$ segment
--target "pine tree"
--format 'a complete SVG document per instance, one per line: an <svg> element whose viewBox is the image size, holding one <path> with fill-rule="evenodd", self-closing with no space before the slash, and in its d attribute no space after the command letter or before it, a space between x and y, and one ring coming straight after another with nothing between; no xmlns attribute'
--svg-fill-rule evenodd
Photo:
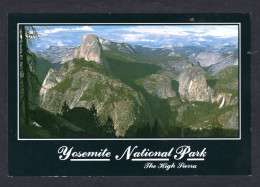
<svg viewBox="0 0 260 187"><path fill-rule="evenodd" d="M64 116L68 111L69 113L70 108L67 104L65 100L62 106L61 111L61 112L60 116Z"/></svg>
<svg viewBox="0 0 260 187"><path fill-rule="evenodd" d="M106 121L104 125L103 124L103 129L105 136L110 137L115 137L115 133L116 131L115 132L113 121L111 117L109 116L108 116Z"/></svg>
<svg viewBox="0 0 260 187"><path fill-rule="evenodd" d="M151 130L149 122L147 122L144 128L143 136L146 137L151 137Z"/></svg>
<svg viewBox="0 0 260 187"><path fill-rule="evenodd" d="M25 115L24 116L25 125L29 125L30 121L29 108L29 85L31 86L33 93L36 89L36 85L38 87L39 83L37 76L33 73L33 69L35 62L36 64L35 55L29 50L28 45L32 45L33 41L34 38L38 38L38 36L36 30L31 26L27 26L21 25L20 28L20 52L19 56L20 64L19 70L20 68L20 76L19 74L20 82L20 90L23 90L22 94L21 91L20 94L20 113Z"/></svg>
<svg viewBox="0 0 260 187"><path fill-rule="evenodd" d="M97 127L98 126L100 125L99 120L99 118L97 114L97 111L94 104L93 103L90 109L91 112L93 117L93 121Z"/></svg>
<svg viewBox="0 0 260 187"><path fill-rule="evenodd" d="M142 137L142 131L143 133L142 127L140 127L136 130L135 137L137 138Z"/></svg>
<svg viewBox="0 0 260 187"><path fill-rule="evenodd" d="M152 137L157 137L158 135L157 136L158 132L158 125L157 118L155 118L155 122L153 127L152 130Z"/></svg>

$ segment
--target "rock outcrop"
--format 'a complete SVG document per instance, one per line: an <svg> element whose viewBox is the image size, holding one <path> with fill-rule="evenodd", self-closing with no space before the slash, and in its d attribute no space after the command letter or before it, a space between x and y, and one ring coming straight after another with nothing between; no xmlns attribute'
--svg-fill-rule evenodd
<svg viewBox="0 0 260 187"><path fill-rule="evenodd" d="M215 102L220 104L219 107L220 108L224 107L225 106L234 105L238 103L238 98L236 97L232 97L232 94L230 93L217 93L217 95L216 93L214 97L212 94L211 98L211 102L214 103L215 103Z"/></svg>
<svg viewBox="0 0 260 187"><path fill-rule="evenodd" d="M203 52L199 54L196 58L196 59L199 63L201 67L206 67L217 63L223 60L223 56L219 53L213 52Z"/></svg>
<svg viewBox="0 0 260 187"><path fill-rule="evenodd" d="M172 80L169 78L163 75L156 74L152 74L152 75L146 78L143 78L136 81L139 85L143 86L146 91L150 94L158 97L164 99L177 96L176 92L172 89Z"/></svg>
<svg viewBox="0 0 260 187"><path fill-rule="evenodd" d="M179 93L182 100L184 100L186 99L190 101L210 101L211 96L213 92L213 90L208 86L206 81L205 74L204 70L198 67L192 67L185 70L180 74L178 79L179 83Z"/></svg>
<svg viewBox="0 0 260 187"><path fill-rule="evenodd" d="M75 58L83 58L87 61L94 61L98 64L103 66L108 70L110 71L109 68L106 58L104 55L103 50L98 37L96 35L90 34L84 34L82 37L82 39L80 47L76 48L75 53Z"/></svg>
<svg viewBox="0 0 260 187"><path fill-rule="evenodd" d="M59 113L61 110L62 104L66 101L70 108L81 107L90 108L94 104L97 109L98 114L103 121L107 119L108 115L112 117L117 136L123 136L130 126L142 119L139 118L140 114L149 116L149 110L146 105L144 97L139 93L121 82L120 80L113 78L105 73L104 68L94 63L81 60L75 60L65 63L59 71L51 69L45 79L40 92L41 98L41 107L53 113Z"/></svg>
<svg viewBox="0 0 260 187"><path fill-rule="evenodd" d="M125 54L123 53L130 54L134 54L135 52L133 46L129 44L125 43L116 43L109 40L104 39L100 38L99 39L99 40L101 44L103 49L109 51L115 51Z"/></svg>
<svg viewBox="0 0 260 187"><path fill-rule="evenodd" d="M238 58L231 55L226 57L219 62L210 66L208 69L208 71L211 75L215 75L222 70L223 70L227 67L239 66L238 65Z"/></svg>
<svg viewBox="0 0 260 187"><path fill-rule="evenodd" d="M196 58L196 59L199 63L201 67L206 67L208 72L212 75L215 75L220 71L224 69L229 66L233 66L238 65L238 55L236 50L234 51L230 51L222 53L214 52L203 52L199 54Z"/></svg>

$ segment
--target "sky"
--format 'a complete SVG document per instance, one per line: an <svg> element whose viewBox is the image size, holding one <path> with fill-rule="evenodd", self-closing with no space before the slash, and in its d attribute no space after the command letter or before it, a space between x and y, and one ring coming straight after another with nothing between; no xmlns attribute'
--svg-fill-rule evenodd
<svg viewBox="0 0 260 187"><path fill-rule="evenodd" d="M237 44L238 42L238 25L78 25L72 26L65 25L61 26L34 26L38 33L39 39L35 41L33 46L29 46L33 50L43 50L52 46L79 46L81 42L81 38L83 34L94 34L101 38L110 40L116 42L122 43L122 42L136 45L140 45L150 47L181 47L187 45L191 45L200 46L220 44L220 45Z"/></svg>

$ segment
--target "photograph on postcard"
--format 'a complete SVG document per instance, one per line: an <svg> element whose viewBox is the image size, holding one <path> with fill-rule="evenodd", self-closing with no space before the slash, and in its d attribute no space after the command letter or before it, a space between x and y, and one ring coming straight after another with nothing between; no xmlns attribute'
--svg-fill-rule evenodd
<svg viewBox="0 0 260 187"><path fill-rule="evenodd" d="M17 24L18 72L18 138L25 139L146 139L219 138L240 138L240 93L239 89L240 69L240 24L158 24L54 24Z"/></svg>

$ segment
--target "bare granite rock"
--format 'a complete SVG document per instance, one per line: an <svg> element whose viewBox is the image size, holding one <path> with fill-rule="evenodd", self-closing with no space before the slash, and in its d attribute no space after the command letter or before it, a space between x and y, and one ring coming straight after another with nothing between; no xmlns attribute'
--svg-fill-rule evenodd
<svg viewBox="0 0 260 187"><path fill-rule="evenodd" d="M98 37L96 35L90 34L84 34L83 36L82 34L82 39L81 46L75 50L75 58L83 58L87 61L94 61L98 64L103 66L108 70L110 71L109 66L103 52L103 50Z"/></svg>
<svg viewBox="0 0 260 187"><path fill-rule="evenodd" d="M211 96L213 92L213 90L208 86L206 81L205 74L204 70L198 67L190 67L192 68L188 68L181 73L178 80L179 82L179 93L181 97L182 100L186 99L190 101L210 101Z"/></svg>

